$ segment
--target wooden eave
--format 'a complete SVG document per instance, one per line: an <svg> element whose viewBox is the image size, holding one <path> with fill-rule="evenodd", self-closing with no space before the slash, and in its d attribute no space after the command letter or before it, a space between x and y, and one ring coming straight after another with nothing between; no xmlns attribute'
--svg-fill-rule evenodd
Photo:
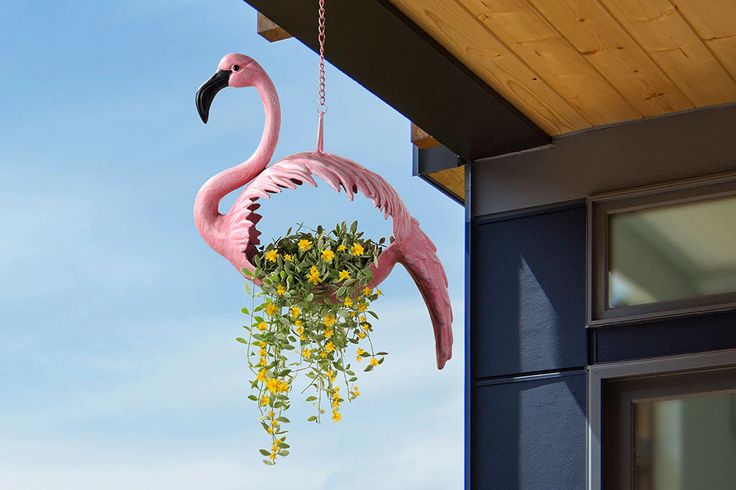
<svg viewBox="0 0 736 490"><path fill-rule="evenodd" d="M736 3L728 0L494 0L353 0L330 3L330 41L327 52L329 61L399 111L465 162L543 146L558 135L736 101ZM245 0L314 50L315 46L316 0ZM458 159L449 159L445 167L416 172L457 197L465 172L457 167Z"/></svg>

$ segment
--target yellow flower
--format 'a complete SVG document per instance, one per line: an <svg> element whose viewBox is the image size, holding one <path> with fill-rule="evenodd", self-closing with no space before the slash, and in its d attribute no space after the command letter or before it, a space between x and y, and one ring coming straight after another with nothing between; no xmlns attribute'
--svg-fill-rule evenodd
<svg viewBox="0 0 736 490"><path fill-rule="evenodd" d="M366 286L363 290L363 295L368 296L372 293L372 289Z"/></svg>
<svg viewBox="0 0 736 490"><path fill-rule="evenodd" d="M353 303L351 298L347 297L344 301L344 306L347 307L351 307Z"/></svg>
<svg viewBox="0 0 736 490"><path fill-rule="evenodd" d="M263 358L262 356L259 362L259 365L264 366L265 366L267 362L266 361L266 357L264 356Z"/></svg>
<svg viewBox="0 0 736 490"><path fill-rule="evenodd" d="M267 378L267 370L265 369L261 369L258 374L257 376L257 380L261 382L265 382Z"/></svg>
<svg viewBox="0 0 736 490"><path fill-rule="evenodd" d="M261 347L259 350L259 354L261 357L265 357L267 355L267 351L266 348Z"/></svg>
<svg viewBox="0 0 736 490"><path fill-rule="evenodd" d="M366 315L360 315L359 317L359 321L361 322L365 322L367 321L366 319Z"/></svg>
<svg viewBox="0 0 736 490"><path fill-rule="evenodd" d="M363 323L362 325L362 329L366 331L369 331L370 329L370 325L367 323Z"/></svg>
<svg viewBox="0 0 736 490"><path fill-rule="evenodd" d="M340 402L338 401L333 401L331 405L334 410L338 410L340 407Z"/></svg>
<svg viewBox="0 0 736 490"><path fill-rule="evenodd" d="M292 260L292 255L288 254L284 254L283 257L284 261L289 262L293 261Z"/></svg>
<svg viewBox="0 0 736 490"><path fill-rule="evenodd" d="M366 311L368 306L367 303L362 302L357 305L357 310L360 312L364 312Z"/></svg>
<svg viewBox="0 0 736 490"><path fill-rule="evenodd" d="M334 371L330 370L329 369L326 373L326 376L331 380L333 380L335 378L335 374Z"/></svg>
<svg viewBox="0 0 736 490"><path fill-rule="evenodd" d="M309 272L306 277L309 283L316 285L321 282L321 281L318 268L316 266L312 266Z"/></svg>
<svg viewBox="0 0 736 490"><path fill-rule="evenodd" d="M304 358L308 358L310 357L312 353L311 349L307 348L306 348L302 350L302 355Z"/></svg>
<svg viewBox="0 0 736 490"><path fill-rule="evenodd" d="M279 388L280 384L279 380L274 378L270 378L266 383L266 387L271 393L275 393L279 391Z"/></svg>
<svg viewBox="0 0 736 490"><path fill-rule="evenodd" d="M334 343L330 341L325 345L325 350L328 352L333 352L335 349Z"/></svg>
<svg viewBox="0 0 736 490"><path fill-rule="evenodd" d="M272 427L268 427L266 430L269 434L273 434L274 430Z"/></svg>
<svg viewBox="0 0 736 490"><path fill-rule="evenodd" d="M279 309L276 305L270 302L267 302L265 306L265 310L267 315L270 316L274 316Z"/></svg>
<svg viewBox="0 0 736 490"><path fill-rule="evenodd" d="M356 397L360 395L360 392L358 386L354 386L353 392L352 393L353 397Z"/></svg>
<svg viewBox="0 0 736 490"><path fill-rule="evenodd" d="M298 242L298 247L300 251L305 252L311 249L312 248L312 244L311 240L303 239Z"/></svg>
<svg viewBox="0 0 736 490"><path fill-rule="evenodd" d="M336 319L335 315L331 314L329 314L323 317L323 324L328 327L330 327L336 323Z"/></svg>
<svg viewBox="0 0 736 490"><path fill-rule="evenodd" d="M296 330L296 332L299 337L302 337L304 334L304 328L301 326L299 326Z"/></svg>
<svg viewBox="0 0 736 490"><path fill-rule="evenodd" d="M347 270L342 270L339 272L339 276L338 280L342 281L350 278L350 272Z"/></svg>
<svg viewBox="0 0 736 490"><path fill-rule="evenodd" d="M319 354L321 358L325 358L329 355L328 354L325 350L320 351L320 354Z"/></svg>
<svg viewBox="0 0 736 490"><path fill-rule="evenodd" d="M329 249L325 249L327 250L323 250L321 254L324 261L329 262L333 260L335 255L333 251Z"/></svg>
<svg viewBox="0 0 736 490"><path fill-rule="evenodd" d="M280 392L284 392L288 391L289 387L289 383L285 381L281 381L279 384L278 389Z"/></svg>
<svg viewBox="0 0 736 490"><path fill-rule="evenodd" d="M278 255L278 254L277 250L273 249L271 249L265 253L265 259L271 262L276 262Z"/></svg>
<svg viewBox="0 0 736 490"><path fill-rule="evenodd" d="M376 294L380 296L381 295L383 294L381 290L380 289L376 289Z"/></svg>
<svg viewBox="0 0 736 490"><path fill-rule="evenodd" d="M346 246L342 244L338 246L337 249L340 252L342 252L346 250Z"/></svg>
<svg viewBox="0 0 736 490"><path fill-rule="evenodd" d="M334 334L334 332L332 329L328 328L324 330L324 336L328 339L332 338Z"/></svg>
<svg viewBox="0 0 736 490"><path fill-rule="evenodd" d="M295 319L300 315L301 311L301 309L297 306L291 306L289 310L292 318Z"/></svg>
<svg viewBox="0 0 736 490"><path fill-rule="evenodd" d="M261 341L258 343L259 347L264 348L268 345L267 344L265 341Z"/></svg>
<svg viewBox="0 0 736 490"><path fill-rule="evenodd" d="M362 354L366 353L365 352L365 350L361 348L358 348L356 352L356 359L359 363L362 359Z"/></svg>
<svg viewBox="0 0 736 490"><path fill-rule="evenodd" d="M370 365L373 366L377 366L379 363L378 359L374 357L372 357L370 361Z"/></svg>
<svg viewBox="0 0 736 490"><path fill-rule="evenodd" d="M364 249L362 245L356 242L352 244L351 251L352 255L356 256L360 256L364 253Z"/></svg>
<svg viewBox="0 0 736 490"><path fill-rule="evenodd" d="M270 397L267 395L263 395L260 399L260 404L263 406L265 406L269 404L270 402Z"/></svg>
<svg viewBox="0 0 736 490"><path fill-rule="evenodd" d="M361 339L365 338L366 336L366 334L362 331L358 333L358 337Z"/></svg>
<svg viewBox="0 0 736 490"><path fill-rule="evenodd" d="M268 324L265 322L260 322L257 326L258 330L260 331L264 331L268 328Z"/></svg>
<svg viewBox="0 0 736 490"><path fill-rule="evenodd" d="M332 419L334 422L338 422L340 421L342 417L338 410L333 410L332 415Z"/></svg>
<svg viewBox="0 0 736 490"><path fill-rule="evenodd" d="M286 291L285 287L282 285L278 285L276 292L279 296L282 296Z"/></svg>

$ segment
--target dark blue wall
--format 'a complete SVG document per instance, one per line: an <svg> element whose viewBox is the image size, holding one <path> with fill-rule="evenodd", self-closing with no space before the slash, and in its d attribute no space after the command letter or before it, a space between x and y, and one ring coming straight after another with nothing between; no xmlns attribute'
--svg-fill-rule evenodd
<svg viewBox="0 0 736 490"><path fill-rule="evenodd" d="M591 333L595 356L591 363L621 361L652 357L669 356L725 349L736 348L736 312L722 312L677 318L672 318L646 322L592 329Z"/></svg>
<svg viewBox="0 0 736 490"><path fill-rule="evenodd" d="M584 202L573 205L497 218L477 220L471 224L470 295L470 469L469 482L473 490L584 490L586 469L586 412L585 399L586 375L583 369L588 364L588 349L585 325L585 259L586 213Z"/></svg>
<svg viewBox="0 0 736 490"><path fill-rule="evenodd" d="M477 224L474 229L472 279L472 365L474 379L581 367L587 365L587 351L585 321L585 273L586 207L581 204L571 208L544 211L540 214L525 215Z"/></svg>
<svg viewBox="0 0 736 490"><path fill-rule="evenodd" d="M585 488L586 428L585 408L586 392L586 375L578 372L550 376L540 379L505 380L476 387L472 415L474 422L474 434L472 456L473 475L472 486L473 490L572 490Z"/></svg>

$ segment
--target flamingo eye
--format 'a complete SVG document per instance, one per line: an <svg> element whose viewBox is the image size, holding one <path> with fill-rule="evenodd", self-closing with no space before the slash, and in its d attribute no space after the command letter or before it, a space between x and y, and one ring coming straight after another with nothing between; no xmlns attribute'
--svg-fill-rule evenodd
<svg viewBox="0 0 736 490"><path fill-rule="evenodd" d="M232 66L232 70L233 72L237 72L241 70L241 66L236 64Z"/></svg>

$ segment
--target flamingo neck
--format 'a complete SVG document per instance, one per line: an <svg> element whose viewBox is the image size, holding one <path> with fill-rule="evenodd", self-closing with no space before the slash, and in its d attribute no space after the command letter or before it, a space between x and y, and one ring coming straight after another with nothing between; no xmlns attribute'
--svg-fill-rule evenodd
<svg viewBox="0 0 736 490"><path fill-rule="evenodd" d="M206 232L212 222L222 216L219 211L219 204L224 197L231 192L245 185L263 171L271 160L277 143L280 127L280 106L278 96L275 88L269 77L264 72L254 85L259 94L264 107L265 119L264 129L258 146L252 155L242 163L215 175L204 184L197 195L195 202L195 221L200 232Z"/></svg>

